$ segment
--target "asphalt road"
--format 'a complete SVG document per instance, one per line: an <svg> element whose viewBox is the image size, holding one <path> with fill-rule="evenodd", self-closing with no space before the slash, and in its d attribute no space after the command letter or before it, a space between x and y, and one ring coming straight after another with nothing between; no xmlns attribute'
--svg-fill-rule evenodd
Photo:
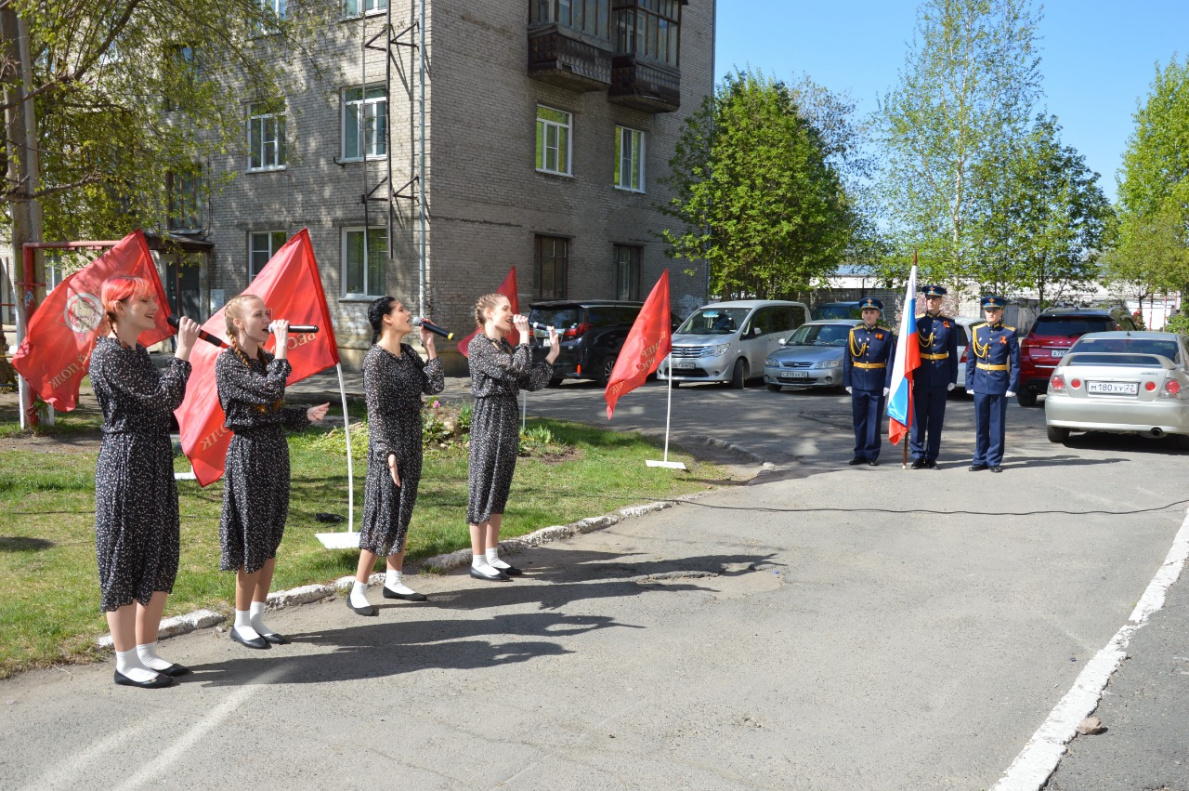
<svg viewBox="0 0 1189 791"><path fill-rule="evenodd" d="M296 642L267 652L250 652L212 629L164 642L161 653L197 671L175 689L147 692L113 686L110 663L32 673L0 683L0 788L358 788L389 785L410 789L520 788L525 789L975 789L992 787L1075 680L1083 665L1115 636L1162 562L1185 517L1185 504L1138 513L1184 499L1185 457L1163 441L1088 436L1061 447L1045 440L1042 410L1011 407L1005 473L967 472L972 437L970 401L952 400L940 471L904 471L885 453L882 466L850 468L849 404L841 396L684 386L673 393L675 438L692 448L709 436L777 465L751 485L721 488L696 501L516 556L527 576L498 586L457 574L413 579L431 602L383 604L378 619L355 617L340 599L272 614L270 624ZM1051 787L1056 789L1189 788L1186 764L1184 582L1172 589L1168 604L1137 637L1099 712L1108 732L1075 740ZM607 423L598 387L572 384L529 396L530 413ZM611 426L663 433L665 388L653 384L622 399Z"/></svg>

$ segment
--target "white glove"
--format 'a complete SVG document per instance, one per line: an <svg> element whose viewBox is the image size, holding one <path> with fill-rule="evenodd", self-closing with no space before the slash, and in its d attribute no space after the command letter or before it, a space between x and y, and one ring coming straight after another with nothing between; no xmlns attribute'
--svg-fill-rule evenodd
<svg viewBox="0 0 1189 791"><path fill-rule="evenodd" d="M851 394L853 392L852 387L848 386L846 388L845 386L845 391L849 394Z"/></svg>
<svg viewBox="0 0 1189 791"><path fill-rule="evenodd" d="M955 383L951 383L947 384L947 392L954 390L956 385Z"/></svg>
<svg viewBox="0 0 1189 791"><path fill-rule="evenodd" d="M883 387L883 396L887 397L890 391L889 388L885 387L884 389Z"/></svg>
<svg viewBox="0 0 1189 791"><path fill-rule="evenodd" d="M1015 396L1017 394L1013 391L1009 391L1011 390L1005 392L1006 397L1011 398Z"/></svg>
<svg viewBox="0 0 1189 791"><path fill-rule="evenodd" d="M969 395L973 396L975 393L973 389L969 389L969 387L966 391L968 395Z"/></svg>

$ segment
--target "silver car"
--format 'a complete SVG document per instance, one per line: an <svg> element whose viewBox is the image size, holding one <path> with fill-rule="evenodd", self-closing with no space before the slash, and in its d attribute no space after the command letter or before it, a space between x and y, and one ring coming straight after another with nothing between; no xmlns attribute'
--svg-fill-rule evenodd
<svg viewBox="0 0 1189 791"><path fill-rule="evenodd" d="M1186 366L1187 350L1183 336L1159 332L1114 332L1086 333L1075 343L1054 370L1049 380L1045 409L1048 438L1053 442L1064 442L1072 430L1138 434L1151 437L1178 435L1182 444L1189 447L1189 371Z"/></svg>
<svg viewBox="0 0 1189 791"><path fill-rule="evenodd" d="M851 319L814 320L799 328L779 349L768 356L764 365L764 380L769 390L778 391L784 386L837 388L842 387L843 369L843 359L851 328L863 322Z"/></svg>

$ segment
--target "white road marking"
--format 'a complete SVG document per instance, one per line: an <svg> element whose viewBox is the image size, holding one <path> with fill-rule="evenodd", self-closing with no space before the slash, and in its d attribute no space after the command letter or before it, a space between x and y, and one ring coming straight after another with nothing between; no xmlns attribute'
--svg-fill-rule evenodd
<svg viewBox="0 0 1189 791"><path fill-rule="evenodd" d="M112 791L132 791L165 772L173 762L207 734L211 730L220 724L248 698L265 686L278 680L285 670L283 665L269 669L249 680L222 703L215 707L192 728L177 739L168 747L159 752L155 758L134 775L112 789Z"/></svg>
<svg viewBox="0 0 1189 791"><path fill-rule="evenodd" d="M56 788L70 788L79 785L78 778L86 772L89 765L100 756L136 739L142 731L149 727L149 723L142 723L113 733L70 758L58 764L52 769L24 787L24 791L37 791Z"/></svg>
<svg viewBox="0 0 1189 791"><path fill-rule="evenodd" d="M1145 625L1150 616L1163 607L1168 588L1177 581L1189 556L1189 514L1188 512L1166 557L1124 626L1120 628L1110 642L1093 657L1078 676L1069 692L1061 699L991 791L1035 791L1043 786L1056 768L1069 742L1075 735L1077 725L1096 708L1109 678L1125 658L1128 644L1133 635Z"/></svg>

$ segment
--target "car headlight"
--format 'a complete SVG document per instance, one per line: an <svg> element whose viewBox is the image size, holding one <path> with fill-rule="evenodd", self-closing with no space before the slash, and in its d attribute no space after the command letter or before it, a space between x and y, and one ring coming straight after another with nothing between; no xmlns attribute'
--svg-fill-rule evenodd
<svg viewBox="0 0 1189 791"><path fill-rule="evenodd" d="M835 359L830 360L820 360L812 367L822 369L832 369L841 367L841 360Z"/></svg>
<svg viewBox="0 0 1189 791"><path fill-rule="evenodd" d="M722 356L728 352L730 348L730 344L722 344L704 348L703 356L716 357Z"/></svg>
<svg viewBox="0 0 1189 791"><path fill-rule="evenodd" d="M774 368L779 367L779 362L774 358L768 357L770 358L766 358L764 363L765 367L772 367Z"/></svg>

